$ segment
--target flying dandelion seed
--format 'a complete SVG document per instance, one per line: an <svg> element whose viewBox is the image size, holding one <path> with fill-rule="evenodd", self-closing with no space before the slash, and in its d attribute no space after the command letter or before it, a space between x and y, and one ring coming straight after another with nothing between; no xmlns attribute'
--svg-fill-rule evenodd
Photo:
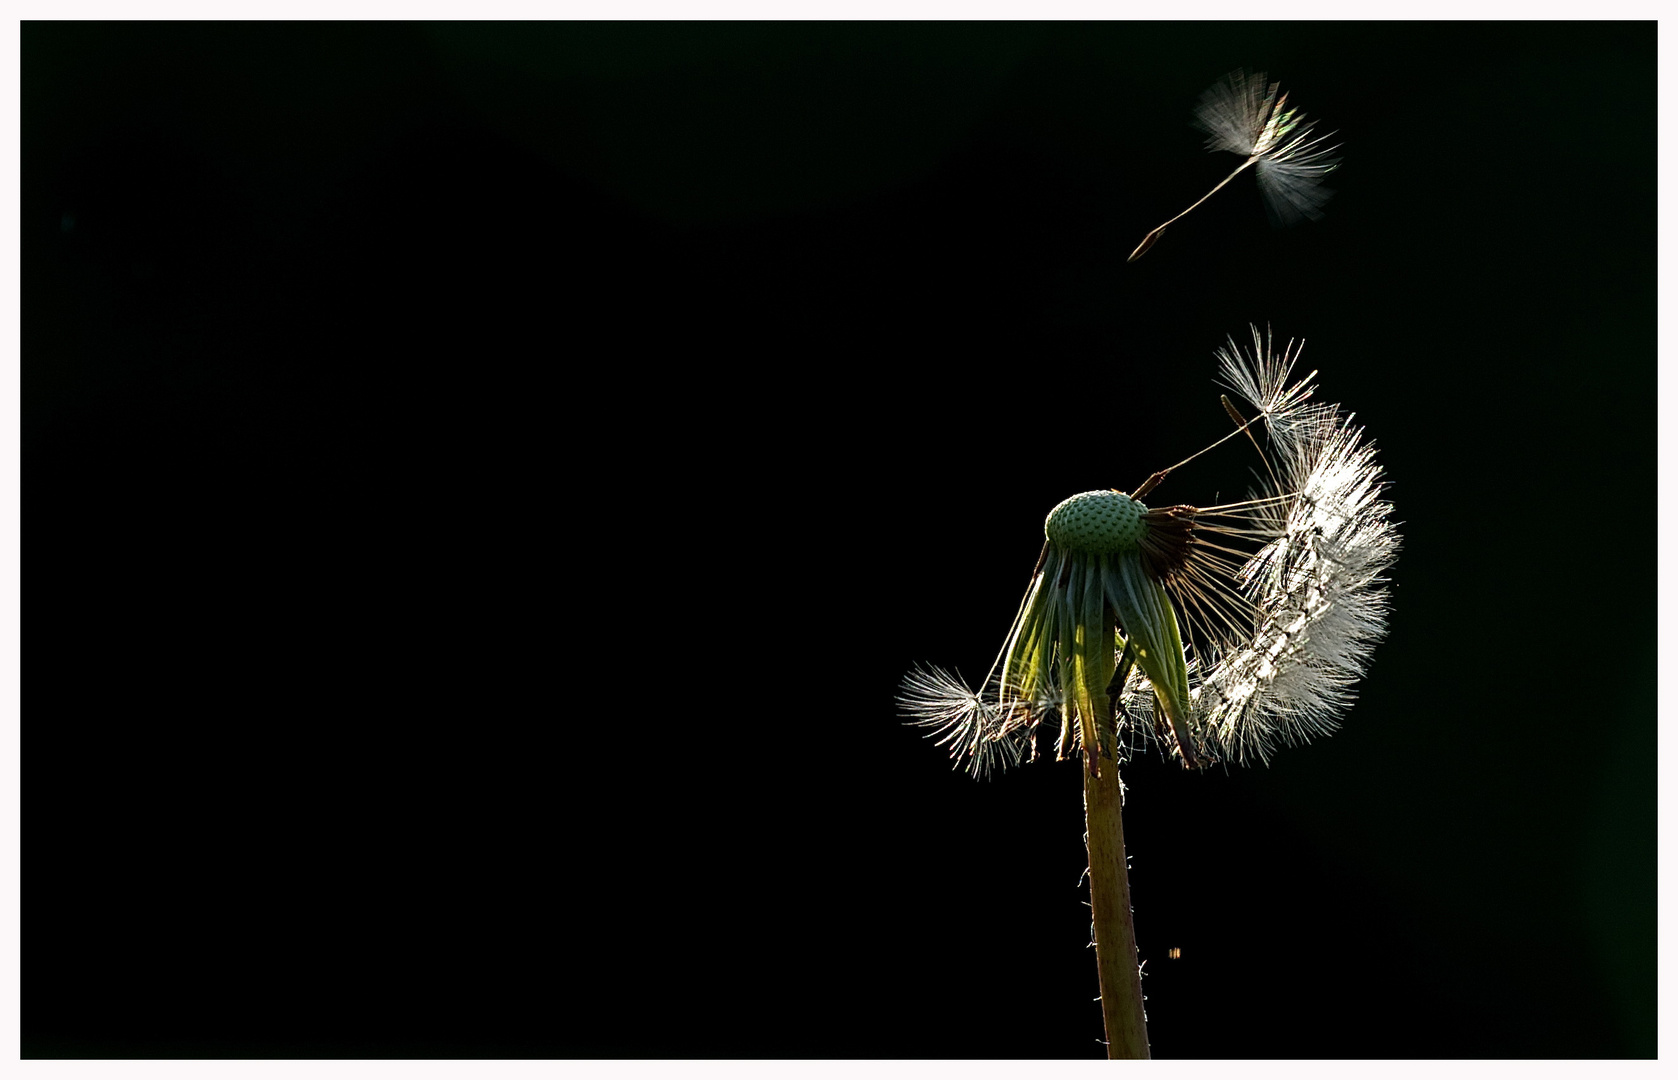
<svg viewBox="0 0 1678 1080"><path fill-rule="evenodd" d="M1208 133L1207 149L1238 154L1246 159L1239 167L1192 206L1148 233L1128 258L1133 261L1149 250L1168 226L1188 214L1249 167L1254 167L1268 212L1276 225L1287 225L1321 216L1321 208L1332 193L1322 186L1322 179L1340 163L1334 152L1338 147L1324 145L1333 134L1311 138L1315 122L1306 120L1299 110L1285 108L1287 94L1278 95L1279 83L1266 83L1264 74L1235 71L1203 94L1196 112L1197 125Z"/></svg>
<svg viewBox="0 0 1678 1080"><path fill-rule="evenodd" d="M1053 508L1045 523L1046 544L1003 647L977 690L940 667L918 668L905 679L898 698L909 722L924 726L975 776L1037 757L1044 732L1054 731L1055 757L1083 759L1092 925L1110 1057L1148 1057L1120 816L1123 792L1117 773L1133 747L1153 743L1187 768L1265 760L1275 748L1333 731L1385 630L1389 603L1386 575L1400 547L1380 468L1360 428L1335 405L1312 402L1315 372L1293 381L1299 350L1291 342L1279 352L1255 327L1250 353L1231 343L1218 353L1223 383L1256 414L1247 420L1226 395L1222 402L1238 426L1209 447L1151 476L1131 494L1112 490L1078 493ZM1259 487L1244 501L1214 506L1150 506L1141 500L1179 468L1243 433L1264 458Z"/></svg>

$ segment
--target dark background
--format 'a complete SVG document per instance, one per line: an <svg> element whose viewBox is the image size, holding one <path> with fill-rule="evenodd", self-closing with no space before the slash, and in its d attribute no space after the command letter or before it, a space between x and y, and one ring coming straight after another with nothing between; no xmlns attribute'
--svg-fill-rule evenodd
<svg viewBox="0 0 1678 1080"><path fill-rule="evenodd" d="M978 784L893 715L896 682L918 660L982 673L1003 638L1056 501L1090 487L1130 487L1224 432L1212 350L1254 322L1309 341L1305 363L1380 445L1404 537L1391 629L1341 733L1256 768L1187 775L1152 757L1131 765L1125 829L1156 1057L1646 1057L1655 1055L1655 39L1654 24L30 25L23 25L23 454L27 553L24 1056L1099 1057L1076 766L1042 763ZM1325 220L1278 232L1245 175L1127 264L1130 248L1237 164L1204 151L1190 120L1199 93L1233 67L1267 71L1345 145ZM1243 491L1251 461L1232 450L1172 477L1160 497L1201 503Z"/></svg>

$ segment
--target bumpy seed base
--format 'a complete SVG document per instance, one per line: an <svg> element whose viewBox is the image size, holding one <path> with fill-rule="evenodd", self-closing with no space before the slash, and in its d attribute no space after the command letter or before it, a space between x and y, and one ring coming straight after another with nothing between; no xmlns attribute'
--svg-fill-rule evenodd
<svg viewBox="0 0 1678 1080"><path fill-rule="evenodd" d="M1065 549L1095 554L1112 554L1136 550L1146 529L1143 515L1148 510L1144 504L1119 492L1107 490L1086 492L1066 499L1053 509L1046 520L1045 531L1050 541Z"/></svg>

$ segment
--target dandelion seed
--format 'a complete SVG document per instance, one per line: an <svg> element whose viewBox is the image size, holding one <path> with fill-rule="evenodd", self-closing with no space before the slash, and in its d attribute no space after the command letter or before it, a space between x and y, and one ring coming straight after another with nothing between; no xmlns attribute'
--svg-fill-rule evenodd
<svg viewBox="0 0 1678 1080"><path fill-rule="evenodd" d="M1333 405L1309 405L1313 393L1312 382L1318 372L1313 371L1291 385L1289 381L1302 349L1290 340L1278 356L1268 330L1263 337L1252 327L1253 346L1250 357L1244 355L1232 336L1227 347L1216 352L1220 365L1219 374L1224 386L1259 411L1271 436L1290 445L1303 435L1317 430L1334 410Z"/></svg>
<svg viewBox="0 0 1678 1080"><path fill-rule="evenodd" d="M1197 125L1208 133L1207 149L1236 153L1246 160L1195 204L1150 232L1129 256L1131 262L1149 250L1168 226L1188 214L1249 167L1254 167L1268 212L1277 225L1287 225L1321 216L1321 208L1332 193L1322 186L1322 179L1340 163L1334 152L1338 147L1324 145L1332 135L1311 137L1315 122L1306 120L1299 110L1285 108L1286 100L1277 83L1266 83L1264 74L1235 71L1204 93L1196 112Z"/></svg>

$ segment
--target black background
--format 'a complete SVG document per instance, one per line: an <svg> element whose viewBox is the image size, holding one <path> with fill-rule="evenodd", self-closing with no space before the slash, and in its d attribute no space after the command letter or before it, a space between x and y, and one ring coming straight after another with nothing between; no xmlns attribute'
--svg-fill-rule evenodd
<svg viewBox="0 0 1678 1080"><path fill-rule="evenodd" d="M25 25L23 29L23 438L27 551L24 1056L1099 1057L1076 766L1042 763L978 784L893 715L896 682L918 660L981 674L1000 644L1056 501L1086 488L1129 487L1223 433L1212 350L1253 323L1305 339L1325 397L1355 410L1382 451L1404 537L1391 631L1340 734L1256 768L1189 776L1151 758L1131 766L1125 829L1156 1057L1629 1057L1655 1054L1655 36L1653 24ZM1345 144L1325 220L1276 231L1244 175L1127 265L1134 243L1224 177L1236 159L1205 153L1190 120L1198 93L1233 67L1267 71ZM1161 497L1194 503L1243 491L1251 461L1232 450L1172 477Z"/></svg>

